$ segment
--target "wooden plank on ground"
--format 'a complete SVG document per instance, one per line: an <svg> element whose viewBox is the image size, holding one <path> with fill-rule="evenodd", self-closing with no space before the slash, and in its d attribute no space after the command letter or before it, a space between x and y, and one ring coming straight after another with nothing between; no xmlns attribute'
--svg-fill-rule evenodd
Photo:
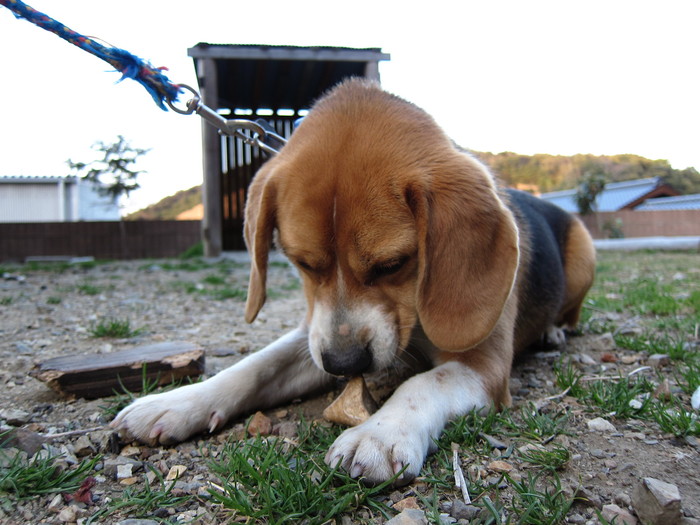
<svg viewBox="0 0 700 525"><path fill-rule="evenodd" d="M88 399L110 396L116 393L124 393L124 388L131 392L140 392L144 383L144 375L149 384L156 381L160 385L166 385L176 380L188 377L192 378L201 375L204 371L204 351L200 346L186 342L164 342L135 347L127 350L102 354L62 356L45 361L36 365L30 374L61 394L70 397L82 397Z"/></svg>

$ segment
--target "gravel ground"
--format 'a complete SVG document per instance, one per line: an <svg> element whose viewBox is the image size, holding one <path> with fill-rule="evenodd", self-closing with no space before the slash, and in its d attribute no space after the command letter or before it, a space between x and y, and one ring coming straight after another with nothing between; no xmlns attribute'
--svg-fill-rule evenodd
<svg viewBox="0 0 700 525"><path fill-rule="evenodd" d="M210 477L205 450L214 450L232 436L244 435L243 421L235 422L214 436L203 436L171 448L154 448L118 442L107 427L106 400L65 399L29 374L35 364L56 356L87 355L96 360L102 354L153 342L188 341L200 345L206 351L206 376L212 375L293 328L305 311L302 294L292 270L282 264L273 266L270 277L271 297L254 325L243 323L243 301L236 299L219 299L222 290L245 290L248 265L184 265L176 261L150 262L125 262L69 267L61 271L8 266L0 284L0 418L4 427L20 428L32 437L64 433L63 437L45 438L45 446L65 454L68 461L102 454L91 503L68 503L62 495L52 494L19 501L5 498L0 506L0 523L84 523L90 514L131 487L143 486L146 475L142 464L152 464L166 476L174 466L186 466L175 488L183 494L201 494L183 507L161 509L156 517L184 523L226 523L227 514L204 498ZM560 353L551 351L526 356L515 365L511 388L516 409L534 401L572 410L571 436L563 436L562 442L573 456L561 475L564 482L583 491L588 502L574 506L567 520L572 523L598 523L595 510L611 503L628 510L633 492L643 477L653 477L679 487L687 523L700 523L699 449L696 438L677 439L641 422L620 422L613 431L591 431L587 425L590 417L574 399L563 396L547 401L541 401L558 394L551 368ZM605 335L586 335L572 338L564 352L576 357L585 371L598 374L606 365L604 356L614 350ZM293 433L301 411L307 420L319 419L333 392L267 412L276 430ZM126 339L93 338L90 331L101 319L128 319L132 328L142 329L137 336ZM617 356L629 356L617 365L627 372L645 363L644 357L617 350ZM134 463L133 475L125 476L117 465L127 462ZM117 523L131 516L117 513L101 523Z"/></svg>

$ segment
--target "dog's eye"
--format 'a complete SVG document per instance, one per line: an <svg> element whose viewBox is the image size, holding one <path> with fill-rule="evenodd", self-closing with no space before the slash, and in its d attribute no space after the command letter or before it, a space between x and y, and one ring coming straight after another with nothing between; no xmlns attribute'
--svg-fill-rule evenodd
<svg viewBox="0 0 700 525"><path fill-rule="evenodd" d="M297 260L296 262L299 267L304 270L310 272L314 272L313 267L309 264L302 260Z"/></svg>
<svg viewBox="0 0 700 525"><path fill-rule="evenodd" d="M392 275L396 273L405 265L409 258L407 255L402 257L385 262L375 265L372 269L370 282L378 278L387 276Z"/></svg>

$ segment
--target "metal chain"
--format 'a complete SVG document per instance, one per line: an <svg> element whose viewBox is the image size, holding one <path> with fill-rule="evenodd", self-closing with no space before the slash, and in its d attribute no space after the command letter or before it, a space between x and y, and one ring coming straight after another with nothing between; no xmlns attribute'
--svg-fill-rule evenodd
<svg viewBox="0 0 700 525"><path fill-rule="evenodd" d="M277 154L281 148L273 147L270 142L282 145L286 144L286 139L275 133L265 129L261 124L250 120L242 119L226 119L215 111L202 103L199 93L188 85L180 84L179 87L183 90L189 91L194 96L186 104L186 109L175 107L169 99L167 102L168 106L177 113L187 115L195 113L217 128L222 135L235 136L241 139L246 144L257 147L270 154Z"/></svg>

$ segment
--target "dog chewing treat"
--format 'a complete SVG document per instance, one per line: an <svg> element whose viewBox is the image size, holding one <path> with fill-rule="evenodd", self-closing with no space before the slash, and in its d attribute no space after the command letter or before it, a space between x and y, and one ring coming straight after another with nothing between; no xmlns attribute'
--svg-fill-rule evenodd
<svg viewBox="0 0 700 525"><path fill-rule="evenodd" d="M365 421L377 410L377 406L368 389L362 375L351 378L339 396L324 410L323 415L326 419L334 423L350 426L355 426Z"/></svg>
<svg viewBox="0 0 700 525"><path fill-rule="evenodd" d="M349 78L317 101L281 150L262 165L248 188L243 231L251 259L245 320L253 323L267 299L270 248L276 245L299 273L308 310L295 329L204 381L138 399L119 413L111 426L139 440L164 444L182 441L198 433L221 428L228 421L336 386L337 377L352 378L341 396L323 414L332 422L348 425L329 448L324 462L370 484L405 484L416 478L448 422L463 414L511 405L509 378L514 357L550 334L556 343L564 343L564 329L575 327L596 268L595 251L590 235L579 219L533 195L501 187L488 168L454 143L427 113L410 103L382 90L375 82ZM373 378L384 399L376 413L362 376Z"/></svg>

